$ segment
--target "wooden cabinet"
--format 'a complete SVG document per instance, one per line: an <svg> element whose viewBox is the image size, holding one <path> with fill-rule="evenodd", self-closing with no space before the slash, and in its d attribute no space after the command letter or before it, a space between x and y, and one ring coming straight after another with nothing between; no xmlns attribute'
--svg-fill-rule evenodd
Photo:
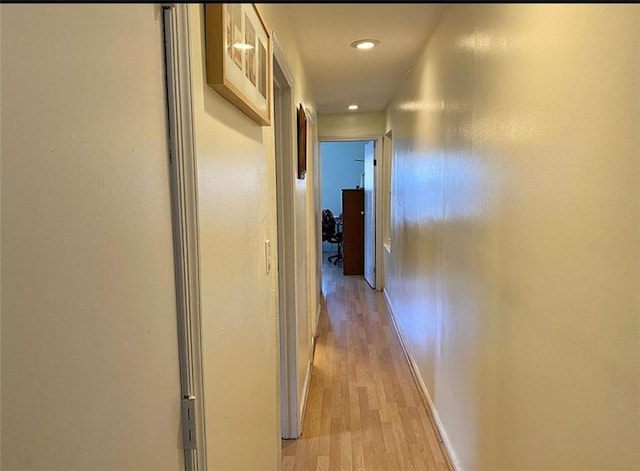
<svg viewBox="0 0 640 471"><path fill-rule="evenodd" d="M342 200L343 242L342 248L343 256L343 275L362 275L364 271L364 189L342 189Z"/></svg>

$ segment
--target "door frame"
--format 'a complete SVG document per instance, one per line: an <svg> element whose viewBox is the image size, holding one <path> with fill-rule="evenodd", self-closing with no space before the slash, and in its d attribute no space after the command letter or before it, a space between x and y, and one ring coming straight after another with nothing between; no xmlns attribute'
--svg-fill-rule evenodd
<svg viewBox="0 0 640 471"><path fill-rule="evenodd" d="M382 224L379 222L382 221L381 204L378 203L382 200L382 182L383 146L383 135L365 135L354 137L338 137L324 136L318 139L319 143L326 142L374 141L374 158L377 162L374 166L374 196L375 218L374 237L375 257L374 261L375 273L375 284L374 289L380 292L383 288L383 278L381 275L384 269L384 263L382 251L383 245L382 237L383 239ZM320 239L320 250L322 250L322 242ZM321 181L318 190L321 191ZM321 198L318 193L317 198ZM320 159L322 158L320 152Z"/></svg>
<svg viewBox="0 0 640 471"><path fill-rule="evenodd" d="M294 180L295 176L293 134L294 115L292 86L293 78L280 45L272 32L273 62L273 124L274 140L277 252L278 281L277 286L279 329L280 373L279 383L280 389L280 411L281 437L285 439L298 439L301 431L301 415L298 410L297 371L297 324L296 307L297 303L295 287L296 273L295 257L294 200Z"/></svg>
<svg viewBox="0 0 640 471"><path fill-rule="evenodd" d="M376 215L378 203L375 193L376 191L375 179L377 170L376 149L376 141L367 141L364 146L363 186L363 227L364 231L363 244L364 248L363 265L363 275L365 280L372 288L376 288L377 273L376 258L377 260L376 247L376 229L378 222Z"/></svg>
<svg viewBox="0 0 640 471"><path fill-rule="evenodd" d="M198 231L197 178L194 140L193 107L191 97L191 83L188 8L188 4L162 4L163 23L165 74L169 151L170 156L169 169L170 179L177 311L181 393L181 416L185 471L206 471L206 453L201 326Z"/></svg>

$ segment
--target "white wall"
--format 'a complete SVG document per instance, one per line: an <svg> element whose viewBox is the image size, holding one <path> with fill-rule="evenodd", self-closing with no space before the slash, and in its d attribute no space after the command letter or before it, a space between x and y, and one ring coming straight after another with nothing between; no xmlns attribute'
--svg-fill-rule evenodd
<svg viewBox="0 0 640 471"><path fill-rule="evenodd" d="M639 135L640 9L637 5L484 5L453 5L438 28L388 110L394 141L391 257L386 266L386 288L396 318L462 470L640 470L639 344L640 290L640 146Z"/></svg>
<svg viewBox="0 0 640 471"><path fill-rule="evenodd" d="M366 137L373 137L385 134L386 120L385 112L368 112L362 113L356 112L354 113L322 114L318 115L318 135L319 139L349 138Z"/></svg>
<svg viewBox="0 0 640 471"><path fill-rule="evenodd" d="M2 55L1 121L2 197L2 470L174 470L183 469L179 417L180 405L175 298L160 9L152 5L1 5Z"/></svg>
<svg viewBox="0 0 640 471"><path fill-rule="evenodd" d="M189 8L191 57L198 181L200 263L202 292L203 354L207 455L209 468L229 470L270 470L280 468L279 369L277 290L277 260L275 168L273 127L260 127L206 84L204 61L204 7L192 4ZM300 392L308 368L311 350L309 275L315 283L315 260L309 258L312 215L308 214L308 199L312 197L314 153L309 156L307 178L295 181L294 208L297 306L298 376ZM296 105L301 102L313 111L304 80L304 72L289 34L291 28L279 5L259 5L267 27L277 32L294 77L293 97ZM272 241L272 271L267 275L265 268L264 241Z"/></svg>
<svg viewBox="0 0 640 471"><path fill-rule="evenodd" d="M279 461L279 451L276 446L279 430L276 382L278 372L277 319L273 306L270 278L275 273L265 274L264 243L266 239L274 240L269 216L271 176L267 150L270 144L269 129L261 127L241 112L206 84L204 61L204 9L202 5L191 5L189 9L195 133L198 178L199 232L205 420L208 467L212 469L274 469Z"/></svg>
<svg viewBox="0 0 640 471"><path fill-rule="evenodd" d="M305 380L310 372L313 336L316 329L316 317L318 312L320 299L320 272L318 251L321 241L319 218L314 190L319 187L319 175L317 133L318 119L315 102L312 96L304 66L297 46L298 40L295 36L288 12L289 4L260 4L259 8L268 27L274 31L285 55L287 63L293 75L292 97L295 106L302 104L311 114L308 142L307 171L305 180L294 179L294 220L296 268L296 285L297 363L298 397L301 401L304 397ZM294 113L292 139L296 138L295 117ZM293 168L297 168L296 152L292 157L294 161ZM275 157L271 153L271 162L275 162ZM273 217L275 222L275 207L273 207ZM275 201L275 186L272 200ZM297 144L293 143L293 149L297 149Z"/></svg>

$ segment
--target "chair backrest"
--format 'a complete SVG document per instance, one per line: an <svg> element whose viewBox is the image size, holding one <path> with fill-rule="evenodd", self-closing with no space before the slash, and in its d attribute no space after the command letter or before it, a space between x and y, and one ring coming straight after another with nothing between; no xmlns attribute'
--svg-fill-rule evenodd
<svg viewBox="0 0 640 471"><path fill-rule="evenodd" d="M328 209L324 209L322 212L322 240L325 241L330 239L334 237L336 233L336 222L332 211Z"/></svg>

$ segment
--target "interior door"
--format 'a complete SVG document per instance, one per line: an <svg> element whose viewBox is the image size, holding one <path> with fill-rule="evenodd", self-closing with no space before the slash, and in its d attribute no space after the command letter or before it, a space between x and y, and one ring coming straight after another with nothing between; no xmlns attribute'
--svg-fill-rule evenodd
<svg viewBox="0 0 640 471"><path fill-rule="evenodd" d="M375 191L374 187L375 155L375 141L370 141L365 145L364 152L364 253L364 278L373 289L376 285L375 272L376 259L375 252L375 229L376 225L375 216Z"/></svg>

